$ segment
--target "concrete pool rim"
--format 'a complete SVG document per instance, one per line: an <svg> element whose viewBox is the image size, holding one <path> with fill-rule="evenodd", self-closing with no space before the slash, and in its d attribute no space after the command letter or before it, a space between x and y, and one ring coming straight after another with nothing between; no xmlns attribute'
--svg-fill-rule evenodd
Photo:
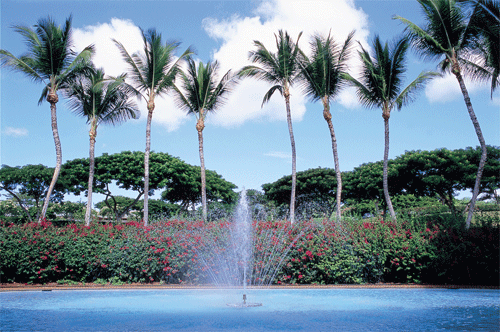
<svg viewBox="0 0 500 332"><path fill-rule="evenodd" d="M88 284L68 285L52 283L48 284L25 284L15 283L11 284L0 284L0 292L27 291L41 291L64 290L164 290L211 289L220 289L222 288L211 285L189 285L167 284L125 284L121 285L101 284ZM258 286L250 286L249 289L283 289L287 290L298 289L500 289L499 285L460 285L408 284L379 283L375 284L343 284L321 285L284 285ZM239 289L242 287L222 287L225 289Z"/></svg>

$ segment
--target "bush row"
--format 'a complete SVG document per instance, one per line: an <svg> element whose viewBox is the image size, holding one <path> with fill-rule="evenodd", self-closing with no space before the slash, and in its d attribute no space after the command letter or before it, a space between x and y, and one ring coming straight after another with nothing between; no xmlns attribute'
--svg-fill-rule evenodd
<svg viewBox="0 0 500 332"><path fill-rule="evenodd" d="M253 277L248 277L251 284L267 273L266 283L283 284L354 284L383 282L449 284L499 285L499 233L497 224L466 229L459 227L441 226L431 221L424 222L413 220L390 222L379 219L369 220L353 219L344 221L341 228L328 221L300 221L292 228L281 222L254 222L255 236ZM139 282L157 282L179 284L203 284L211 282L211 278L223 264L222 260L207 262L207 251L224 251L223 246L213 246L214 242L224 243L229 237L232 222L206 223L199 221L174 220L155 223L147 227L134 222L121 225L105 224L93 224L88 227L78 224L56 227L49 222L17 225L0 222L0 282L44 283L53 282L107 282L116 283ZM281 267L276 271L269 269L269 262Z"/></svg>

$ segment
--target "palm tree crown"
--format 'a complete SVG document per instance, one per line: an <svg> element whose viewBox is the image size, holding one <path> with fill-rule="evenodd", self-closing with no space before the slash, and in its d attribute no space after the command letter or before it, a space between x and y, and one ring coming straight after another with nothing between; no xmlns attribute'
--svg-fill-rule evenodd
<svg viewBox="0 0 500 332"><path fill-rule="evenodd" d="M348 67L347 60L349 60L352 43L354 35L353 30L346 39L343 45L337 44L331 35L326 38L319 35L314 35L310 44L312 52L311 59L305 58L305 62L303 66L303 74L304 80L303 84L304 92L313 102L321 100L326 96L330 103L347 84L343 74L347 73Z"/></svg>
<svg viewBox="0 0 500 332"><path fill-rule="evenodd" d="M469 24L475 34L475 45L473 51L471 62L467 67L468 73L482 80L491 80L491 97L498 86L500 86L500 3L497 1L487 0L471 1L474 5Z"/></svg>
<svg viewBox="0 0 500 332"><path fill-rule="evenodd" d="M277 53L272 53L259 41L253 41L257 49L250 52L249 59L254 63L258 64L258 66L252 65L246 66L240 70L239 75L242 77L254 77L258 79L263 80L274 85L268 90L263 99L263 104L269 101L275 91L279 91L283 97L289 92L288 89L300 78L301 72L300 62L302 54L298 46L298 42L302 33L300 33L295 44L288 33L280 30L276 39Z"/></svg>
<svg viewBox="0 0 500 332"><path fill-rule="evenodd" d="M110 77L106 78L103 69L98 69L91 67L89 71L84 75L80 75L69 85L65 92L66 96L70 99L69 104L70 109L77 115L86 118L88 123L95 121L97 126L102 123L115 125L130 119L138 118L139 112L135 103L129 100L131 92L127 85L124 84L125 80L125 74L116 78Z"/></svg>
<svg viewBox="0 0 500 332"><path fill-rule="evenodd" d="M163 46L161 34L154 29L149 29L147 32L142 31L142 36L144 44L143 52L130 55L122 44L114 39L114 42L118 47L125 61L129 66L129 77L134 83L135 88L141 93L147 102L156 95L160 96L168 92L172 87L180 68L180 60L193 52L189 48L177 59L173 56L181 43L175 42L167 42Z"/></svg>
<svg viewBox="0 0 500 332"><path fill-rule="evenodd" d="M197 69L195 61L189 56L187 63L188 64L187 73L181 72L181 82L184 93L174 85L177 95L178 106L190 114L194 114L198 117L201 116L206 117L206 112L213 111L222 106L227 99L227 95L231 92L237 77L231 75L230 70L225 74L217 84L217 73L220 67L217 61L213 62L209 62L205 65L200 62Z"/></svg>
<svg viewBox="0 0 500 332"><path fill-rule="evenodd" d="M402 84L404 79L404 74L406 70L405 56L409 45L407 39L402 38L395 43L393 47L389 48L388 42L383 46L378 35L373 41L374 54L373 58L361 45L362 50L359 54L363 67L360 81L351 78L351 82L353 82L357 89L357 95L362 104L369 108L378 107L383 109L386 114L385 116L389 116L389 112L396 106L398 110L411 101L413 96L410 92L422 83L422 80L414 81L414 84L403 90Z"/></svg>

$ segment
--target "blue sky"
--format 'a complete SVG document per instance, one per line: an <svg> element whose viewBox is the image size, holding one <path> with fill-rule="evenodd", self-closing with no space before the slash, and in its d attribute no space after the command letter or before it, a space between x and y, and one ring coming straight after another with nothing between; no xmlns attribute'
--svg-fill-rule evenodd
<svg viewBox="0 0 500 332"><path fill-rule="evenodd" d="M221 74L230 69L234 71L249 63L246 55L253 49L253 40L262 41L270 50L274 48L274 34L280 29L286 30L295 38L303 30L299 45L307 52L311 35L316 32L326 35L330 31L337 41L342 42L351 30L356 29L356 39L367 48L376 33L384 40L391 40L402 33L403 27L399 22L391 19L393 15L400 15L418 24L422 23L423 17L417 1L386 0L266 1L85 1L19 1L1 0L1 47L19 56L26 51L23 41L11 26L20 24L32 26L39 19L49 15L61 26L69 15L73 16L73 33L75 49L81 49L91 43L96 45L97 52L94 61L110 75L117 75L127 70L110 38L120 40L131 54L141 47L139 27L143 29L156 28L165 40L181 41L180 52L193 45L197 52L196 56L200 61L217 60L221 63ZM277 93L265 107L261 108L262 97L270 86L250 79L242 82L233 93L224 107L215 114L210 114L204 132L205 165L242 189L261 189L262 184L271 182L291 173L291 150L287 126L284 100ZM479 145L455 77L448 76L432 81L413 104L392 113L390 121L390 159L410 150L456 149ZM55 151L50 123L49 103L37 104L43 85L31 82L22 74L1 68L1 163L13 166L31 164L55 165ZM384 132L381 110L364 108L358 104L353 89L346 89L331 106L338 144L340 169L346 172L364 163L383 160ZM297 87L292 93L292 115L297 154L297 171L319 167L333 167L331 141L320 103L309 103ZM152 131L152 151L168 153L194 165L199 165L198 143L194 117L187 116L176 108L170 96L156 102ZM145 151L146 105L141 103L142 117L117 126L99 126L97 135L96 155L131 150ZM466 81L470 96L487 144L500 146L500 96L498 92L491 99L487 84L480 84ZM65 100L61 98L57 105L59 130L64 161L88 156L88 124L69 111ZM408 59L407 84L423 70L435 70L437 63L426 63L410 52ZM355 77L359 59L353 56L352 71Z"/></svg>

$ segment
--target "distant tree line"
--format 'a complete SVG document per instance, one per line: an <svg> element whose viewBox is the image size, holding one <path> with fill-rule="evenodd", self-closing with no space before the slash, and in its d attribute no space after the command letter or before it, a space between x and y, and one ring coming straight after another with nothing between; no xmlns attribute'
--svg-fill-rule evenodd
<svg viewBox="0 0 500 332"><path fill-rule="evenodd" d="M105 199L95 206L99 208L106 208L115 220L119 221L132 210L141 212L142 218L142 206L138 203L143 203L144 187L143 171L144 167L144 152L136 152L126 151L110 155L106 153L95 158L95 167L92 188L93 192L105 195ZM200 168L188 164L181 160L166 153L151 152L150 163L149 194L153 195L155 191L162 190L162 202L153 202L152 212L169 214L174 211L179 212L186 212L190 209L195 210L197 205L201 200L201 184L199 180ZM48 190L54 169L41 165L30 165L14 167L3 165L0 171L0 188L9 194L18 204L27 220L31 220L38 217L41 212L40 204ZM84 193L88 196L89 158L82 158L68 161L62 165L60 176L52 196L51 203L62 203L65 194L72 193L76 195ZM223 179L220 175L213 171L206 170L207 196L209 202L219 202L223 204L230 205L236 200L235 185ZM134 193L134 198L122 197L116 193L116 187Z"/></svg>
<svg viewBox="0 0 500 332"><path fill-rule="evenodd" d="M390 194L397 197L399 208L407 208L418 205L418 201L424 200L438 202L445 206L454 214L458 214L455 197L463 190L473 190L475 183L478 161L481 156L480 147L453 150L441 149L430 151L410 151L388 162L388 182ZM368 213L373 214L377 211L382 214L386 213L387 207L384 199L383 186L383 161L361 164L350 172L342 172L343 189L342 194L342 206L344 211L356 212L362 215ZM297 210L304 212L308 217L312 214L306 210L314 210L314 215L318 216L322 214L329 216L335 210L336 194L336 177L335 170L330 168L316 168L297 173ZM485 165L479 193L484 199L491 198L500 204L497 191L500 186L500 147L488 146L488 158ZM286 206L289 202L291 182L291 176L287 175L274 182L263 185L264 199L276 206Z"/></svg>
<svg viewBox="0 0 500 332"><path fill-rule="evenodd" d="M409 151L388 162L388 180L390 194L394 196L394 207L397 212L431 205L442 207L456 216L462 212L456 198L461 190L474 190L475 174L481 151L479 147L453 150L441 149L430 151ZM105 154L95 158L95 173L92 191L106 196L104 200L94 205L100 211L99 215L118 221L129 215L139 221L143 216L143 152L125 151L111 155ZM168 154L152 152L150 158L150 195L161 189L161 199L152 199L149 208L152 216L168 219L174 216L186 216L198 213L202 199L199 167L190 165ZM41 211L41 204L50 184L53 169L42 165L29 165L14 167L3 165L0 171L0 187L11 200L1 202L0 214L19 221L34 221ZM345 213L361 215L385 215L387 210L383 190L383 161L361 164L350 172L342 172L343 187L341 208ZM320 217L330 217L336 210L336 173L334 169L321 167L297 173L297 213L301 218ZM49 218L61 217L81 219L85 204L64 201L64 195L70 193L77 195L84 193L88 195L88 181L89 158L69 160L63 164L60 179L54 190L48 212ZM259 220L282 218L287 215L291 186L291 175L280 178L274 182L263 185L263 192L253 189L248 190L247 194L253 217ZM237 200L236 186L225 180L215 172L207 170L208 221L229 216ZM488 158L485 166L480 189L481 199L491 199L500 205L500 199L497 192L500 186L500 147L488 146ZM119 195L116 191L116 187L132 193L133 198Z"/></svg>

